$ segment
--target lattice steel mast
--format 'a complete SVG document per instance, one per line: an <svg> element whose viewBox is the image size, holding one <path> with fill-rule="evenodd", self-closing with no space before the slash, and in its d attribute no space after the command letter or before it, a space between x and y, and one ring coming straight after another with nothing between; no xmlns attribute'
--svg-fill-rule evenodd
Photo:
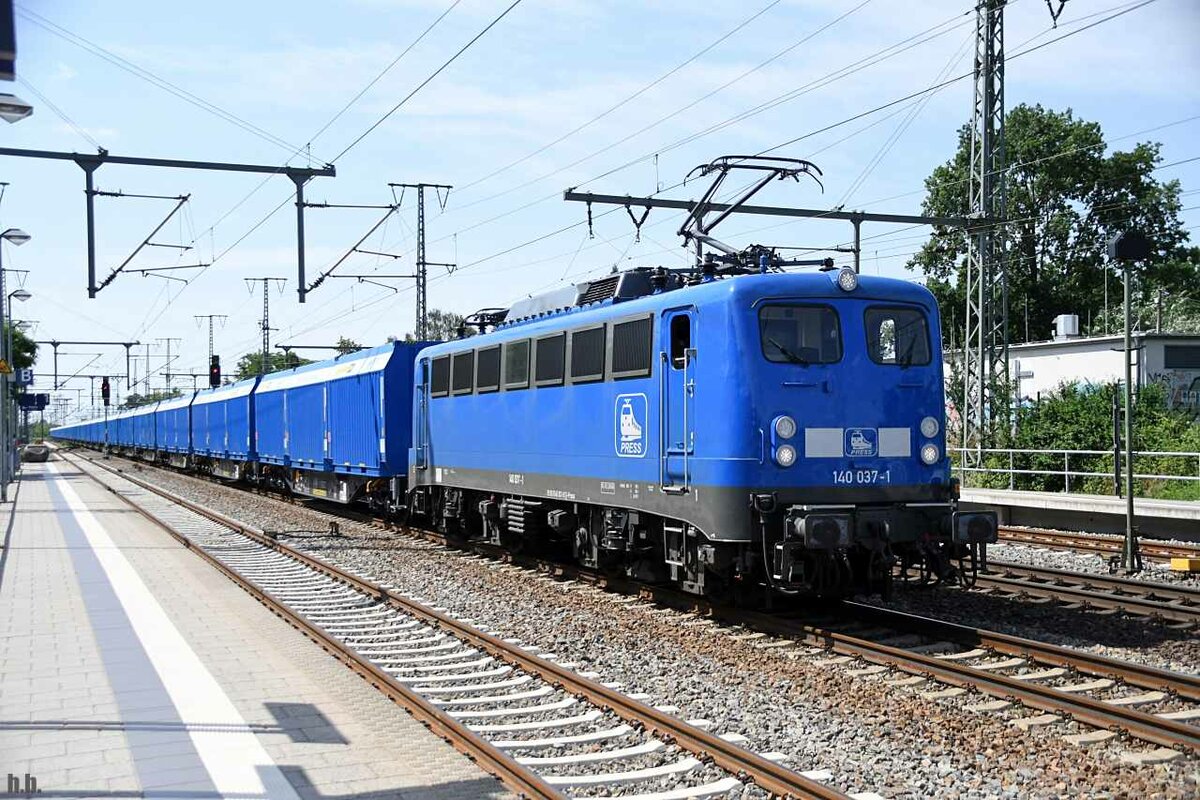
<svg viewBox="0 0 1200 800"><path fill-rule="evenodd" d="M981 0L977 7L976 32L975 79L969 184L969 217L981 221L975 231L968 231L965 331L963 346L963 406L960 410L962 426L963 467L978 467L982 461L982 448L989 445L998 425L1009 416L1009 403L1006 391L1008 372L1008 296L1005 244L1006 195L1005 191L1004 76L1003 13L1007 0ZM983 220L1002 220L1000 225L985 224Z"/></svg>
<svg viewBox="0 0 1200 800"><path fill-rule="evenodd" d="M282 288L287 279L278 277L256 277L252 278L243 278L252 292L255 283L261 282L263 287L263 315L260 326L262 333L262 352L260 366L260 374L265 375L269 373L270 341L270 335L271 329L269 315L269 287L272 282L278 282Z"/></svg>
<svg viewBox="0 0 1200 800"><path fill-rule="evenodd" d="M452 186L420 182L421 183L388 183L393 190L398 189L415 188L417 192L417 240L416 279L416 326L415 337L417 341L428 341L427 284L427 266L442 266L450 270L454 270L455 264L440 262L427 262L426 257L425 234L425 189L430 188L437 192L439 203L444 210L446 200L442 200L441 190L445 189L447 201Z"/></svg>
<svg viewBox="0 0 1200 800"><path fill-rule="evenodd" d="M210 365L214 354L214 320L220 320L223 327L227 315L222 314L210 314L206 315L193 315L198 324L202 320L207 320L208 326L208 356Z"/></svg>

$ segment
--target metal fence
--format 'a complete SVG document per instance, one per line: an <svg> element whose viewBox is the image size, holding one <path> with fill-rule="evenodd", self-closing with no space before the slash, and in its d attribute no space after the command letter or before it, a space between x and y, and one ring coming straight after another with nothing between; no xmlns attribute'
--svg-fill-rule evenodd
<svg viewBox="0 0 1200 800"><path fill-rule="evenodd" d="M1118 474L1124 469L1123 458L1110 450L1048 450L992 448L961 448L950 448L955 460L955 470L962 476L963 486L982 486L985 482L988 488L1000 488L995 481L968 480L968 476L997 476L1001 483L1006 479L1009 489L1029 488L1028 483L1061 483L1061 488L1042 486L1034 487L1041 490L1073 491L1083 491L1082 483L1090 483L1095 490L1095 479L1108 479L1110 492L1120 496L1123 476ZM1184 486L1200 483L1200 452L1134 451L1133 456L1135 482L1179 483ZM966 468L964 458L966 452L980 455L981 466Z"/></svg>

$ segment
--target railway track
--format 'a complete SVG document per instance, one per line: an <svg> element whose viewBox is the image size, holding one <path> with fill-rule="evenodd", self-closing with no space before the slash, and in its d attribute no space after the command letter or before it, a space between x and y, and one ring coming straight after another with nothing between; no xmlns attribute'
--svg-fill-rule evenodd
<svg viewBox="0 0 1200 800"><path fill-rule="evenodd" d="M1020 529L1001 526L998 532L1001 542L1017 544L1026 544L1056 549L1061 549L1084 553L1094 553L1104 555L1120 555L1123 549L1123 538L1118 536L1076 533L1060 531ZM1200 545L1156 541L1142 536L1139 540L1139 549L1144 559L1166 562L1173 558L1200 558Z"/></svg>
<svg viewBox="0 0 1200 800"><path fill-rule="evenodd" d="M733 626L731 635L745 639L745 633L780 637L780 647L787 642L815 645L836 656L817 660L821 666L840 666L863 678L882 677L893 685L925 686L929 680L950 688L933 688L923 693L930 698L956 697L972 690L988 697L968 704L968 710L984 712L1001 711L1014 703L1100 729L1077 739L1084 744L1108 738L1103 732L1119 731L1166 748L1200 755L1200 676L1178 673L1042 642L851 601L838 603L816 618L718 607L674 590L633 584L644 599L681 609ZM573 579L576 573L559 565L541 566ZM620 580L605 579L610 588L622 589ZM905 677L887 678L889 672L905 673ZM1035 723L1050 723L1049 717L1039 717Z"/></svg>
<svg viewBox="0 0 1200 800"><path fill-rule="evenodd" d="M465 620L280 543L266 533L92 459L73 456L67 460L161 527L415 716L518 793L534 798L558 798L580 792L590 797L620 796L650 800L721 797L754 785L767 794L827 800L875 796L846 794L587 677L546 653L477 628ZM651 786L650 791L636 792L639 783Z"/></svg>
<svg viewBox="0 0 1200 800"><path fill-rule="evenodd" d="M1105 609L1169 621L1183 627L1191 627L1200 621L1200 591L1187 587L1133 580L1125 578L989 560L987 572L979 573L975 588L1060 600L1070 608Z"/></svg>
<svg viewBox="0 0 1200 800"><path fill-rule="evenodd" d="M831 609L832 617L817 620L714 606L694 596L528 556L516 556L489 545L468 542L467 549L485 557L507 561L513 565L567 579L585 580L618 592L639 594L643 599L702 615L731 627L733 636L769 635L833 652L830 666L839 665L865 677L903 672L896 684L924 685L929 680L949 687L925 693L932 697L951 697L971 689L990 698L971 704L972 711L999 711L1015 702L1058 718L1073 719L1103 731L1119 731L1160 746L1200 754L1200 710L1200 678L1156 669L1045 643L857 603L844 602ZM419 529L400 529L409 535L447 545L442 535Z"/></svg>

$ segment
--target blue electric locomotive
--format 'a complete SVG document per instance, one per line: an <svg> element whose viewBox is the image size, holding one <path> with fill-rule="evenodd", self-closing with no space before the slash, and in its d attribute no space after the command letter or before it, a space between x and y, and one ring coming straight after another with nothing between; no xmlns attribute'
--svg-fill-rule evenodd
<svg viewBox="0 0 1200 800"><path fill-rule="evenodd" d="M491 333L425 348L418 356L414 381L414 430L408 477L412 509L460 536L481 536L512 547L559 545L585 565L619 566L643 578L670 580L689 591L715 593L764 584L783 592L835 595L886 588L897 559L949 576L952 556L995 535L994 517L960 513L945 447L943 380L937 303L924 287L895 279L860 277L850 269L803 274L772 273L688 282L682 274L639 268L524 302L492 317L505 320Z"/></svg>

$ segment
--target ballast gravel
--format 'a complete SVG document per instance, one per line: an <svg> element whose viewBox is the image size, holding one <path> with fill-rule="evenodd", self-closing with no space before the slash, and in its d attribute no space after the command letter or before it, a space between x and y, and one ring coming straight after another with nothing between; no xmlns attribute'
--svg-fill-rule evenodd
<svg viewBox="0 0 1200 800"><path fill-rule="evenodd" d="M332 515L158 469L136 466L138 476L247 523L268 530L314 531L282 537L291 545L472 620L483 630L496 630L619 684L622 691L649 694L648 704L676 706L682 719L705 719L713 732L746 736L743 746L758 752L782 752L793 770L829 770L827 784L846 792L874 792L886 798L1149 797L1194 798L1200 790L1200 760L1184 756L1162 764L1136 766L1120 761L1124 752L1153 750L1153 745L1122 736L1084 749L1064 742L1063 736L1090 730L1069 720L1021 730L1010 723L1039 714L1015 705L997 713L968 711L966 706L992 699L973 693L933 701L920 693L947 688L935 683L890 687L886 681L906 676L887 671L865 678L848 674L864 663L831 664L834 653L804 646L764 647L777 641L711 625L686 625L693 617L459 553L368 525L340 519L341 536L324 535ZM1195 638L1139 621L1094 617L1042 606L1027 607L957 590L897 593L896 606L953 620L1129 658L1164 649L1169 655L1138 659L1193 673L1199 663ZM674 788L673 778L628 787L640 791Z"/></svg>

